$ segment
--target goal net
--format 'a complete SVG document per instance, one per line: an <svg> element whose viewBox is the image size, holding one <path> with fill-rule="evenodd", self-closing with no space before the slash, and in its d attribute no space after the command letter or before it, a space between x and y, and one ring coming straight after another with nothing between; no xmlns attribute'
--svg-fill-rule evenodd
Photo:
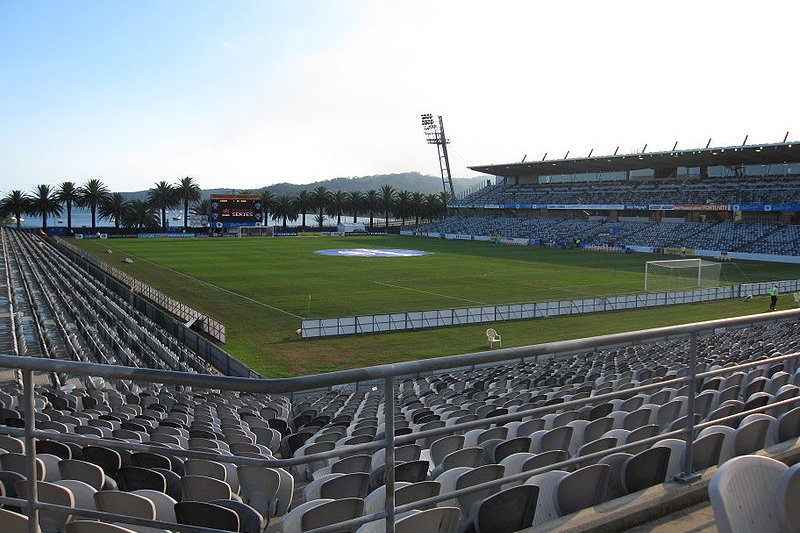
<svg viewBox="0 0 800 533"><path fill-rule="evenodd" d="M645 290L655 292L679 290L719 286L721 267L720 263L698 259L684 259L682 260L671 260L649 261L645 263Z"/></svg>
<svg viewBox="0 0 800 533"><path fill-rule="evenodd" d="M271 237L274 235L272 227L268 226L240 226L238 237Z"/></svg>

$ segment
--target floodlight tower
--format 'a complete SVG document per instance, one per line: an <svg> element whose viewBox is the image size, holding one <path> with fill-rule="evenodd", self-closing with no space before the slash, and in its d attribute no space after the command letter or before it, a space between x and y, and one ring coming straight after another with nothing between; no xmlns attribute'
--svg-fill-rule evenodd
<svg viewBox="0 0 800 533"><path fill-rule="evenodd" d="M455 198L454 189L451 174L447 149L448 140L445 135L442 116L435 117L430 113L421 115L421 121L424 131L427 143L436 145L439 157L440 170L443 184L443 191L452 198Z"/></svg>

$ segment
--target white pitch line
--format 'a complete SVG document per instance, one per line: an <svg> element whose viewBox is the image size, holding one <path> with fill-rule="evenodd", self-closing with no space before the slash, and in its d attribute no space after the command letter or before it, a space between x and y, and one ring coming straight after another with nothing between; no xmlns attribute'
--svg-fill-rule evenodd
<svg viewBox="0 0 800 533"><path fill-rule="evenodd" d="M305 317L300 316L246 296L194 277L157 263L133 254L120 250L122 252L129 256L135 257L141 260L174 273L215 289L235 296L251 302L268 308L281 313L300 319L304 319Z"/></svg>
<svg viewBox="0 0 800 533"><path fill-rule="evenodd" d="M422 293L437 296L439 297L451 299L484 305L491 305L484 302L477 301L459 297L455 297L441 294L429 291L406 287L378 281L373 281L373 283L394 288Z"/></svg>

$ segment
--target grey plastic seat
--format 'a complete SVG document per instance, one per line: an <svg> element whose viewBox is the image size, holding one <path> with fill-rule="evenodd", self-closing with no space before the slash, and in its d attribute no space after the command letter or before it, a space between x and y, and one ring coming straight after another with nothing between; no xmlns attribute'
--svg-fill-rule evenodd
<svg viewBox="0 0 800 533"><path fill-rule="evenodd" d="M96 506L98 510L117 514L127 516L152 520L156 518L156 508L154 502L145 497L128 492L118 491L99 491L94 494ZM124 526L136 531L141 530L154 533L162 530L156 530L148 528L144 529L140 526L126 525Z"/></svg>
<svg viewBox="0 0 800 533"><path fill-rule="evenodd" d="M431 478L434 478L443 472L458 467L467 467L474 468L484 464L484 450L480 447L471 447L458 450L447 455L432 471Z"/></svg>
<svg viewBox="0 0 800 533"><path fill-rule="evenodd" d="M423 531L427 533L456 533L458 529L460 517L460 513L459 509L452 507L439 507L419 512L395 521L395 533L419 533Z"/></svg>
<svg viewBox="0 0 800 533"><path fill-rule="evenodd" d="M269 518L278 514L278 497L282 481L279 470L263 467L242 465L237 468L243 501L258 511L263 516ZM287 497L291 498L291 491ZM288 508L289 502L284 505Z"/></svg>
<svg viewBox="0 0 800 533"><path fill-rule="evenodd" d="M438 466L444 459L448 455L463 448L464 442L464 435L449 435L433 442L430 447L430 457L434 466Z"/></svg>
<svg viewBox="0 0 800 533"><path fill-rule="evenodd" d="M116 478L120 490L127 491L131 491L139 489L148 489L157 490L167 493L167 480L163 474L152 469L139 467L122 467L117 471Z"/></svg>
<svg viewBox="0 0 800 533"><path fill-rule="evenodd" d="M5 509L0 508L0 520L6 533L29 533L28 517L22 514ZM41 531L37 525L36 531Z"/></svg>
<svg viewBox="0 0 800 533"><path fill-rule="evenodd" d="M617 439L612 437L607 437L603 438L600 438L585 444L578 450L578 456L583 456L612 448L617 446Z"/></svg>
<svg viewBox="0 0 800 533"><path fill-rule="evenodd" d="M539 487L532 485L519 485L519 486L499 492L473 505L462 527L462 530L480 533L512 533L532 526L536 508L536 503L539 496Z"/></svg>
<svg viewBox="0 0 800 533"><path fill-rule="evenodd" d="M328 501L318 506L312 508L303 513L301 519L301 525L302 531L306 531L338 523L355 518L362 515L364 506L364 500L357 498L343 498L338 500Z"/></svg>
<svg viewBox="0 0 800 533"><path fill-rule="evenodd" d="M623 467L623 471L622 480L625 491L628 493L636 492L664 482L669 465L671 450L665 447L653 447L635 455L626 461Z"/></svg>
<svg viewBox="0 0 800 533"><path fill-rule="evenodd" d="M713 433L696 439L693 443L692 462L692 466L695 471L699 471L718 464L725 436L719 433Z"/></svg>
<svg viewBox="0 0 800 533"><path fill-rule="evenodd" d="M764 419L760 419L745 424L736 430L734 442L734 455L739 456L753 453L764 448L767 435L771 425L770 420Z"/></svg>
<svg viewBox="0 0 800 533"><path fill-rule="evenodd" d="M90 462L74 459L59 461L58 466L62 479L76 479L84 482L92 486L97 490L114 490L117 488L115 482L106 476L101 467Z"/></svg>
<svg viewBox="0 0 800 533"><path fill-rule="evenodd" d="M609 466L605 464L595 464L577 470L569 474L559 481L556 493L557 510L561 517L598 504L604 501L609 471Z"/></svg>
<svg viewBox="0 0 800 533"><path fill-rule="evenodd" d="M149 489L141 489L131 492L133 494L144 497L151 501L154 504L156 513L156 519L162 521L175 523L177 521L175 515L174 507L177 501L168 495L162 492Z"/></svg>
<svg viewBox="0 0 800 533"><path fill-rule="evenodd" d="M136 533L136 531L119 525L109 524L101 522L85 520L79 520L67 524L65 531L67 533Z"/></svg>
<svg viewBox="0 0 800 533"><path fill-rule="evenodd" d="M15 472L26 477L28 473L27 458L25 455L18 453L7 453L0 456L0 468L5 471ZM37 479L40 481L44 481L46 474L46 469L45 464L38 456L36 462L37 468Z"/></svg>
<svg viewBox="0 0 800 533"><path fill-rule="evenodd" d="M208 502L213 500L226 499L234 499L230 486L226 482L206 476L187 475L180 479L183 497L183 501L193 501Z"/></svg>
<svg viewBox="0 0 800 533"><path fill-rule="evenodd" d="M321 498L329 498L333 499L340 498L351 498L349 497L364 499L369 491L370 482L370 478L369 474L363 473L341 474L340 475L323 483L320 487L319 492Z"/></svg>
<svg viewBox="0 0 800 533"><path fill-rule="evenodd" d="M609 469L608 479L606 487L606 499L614 499L622 496L628 493L624 485L623 479L624 475L624 466L628 460L632 458L634 454L623 452L616 452L603 457L596 463L608 465Z"/></svg>
<svg viewBox="0 0 800 533"><path fill-rule="evenodd" d="M206 502L199 502L191 501L189 502L178 502L175 506L175 513L178 523L182 524L200 526L235 532L239 531L240 527L240 522L238 514L234 511L225 507L219 505Z"/></svg>
<svg viewBox="0 0 800 533"><path fill-rule="evenodd" d="M800 437L800 407L796 407L779 416L778 418L777 437L778 442L781 442Z"/></svg>
<svg viewBox="0 0 800 533"><path fill-rule="evenodd" d="M531 440L529 437L517 437L501 441L500 443L493 447L492 454L492 462L499 463L505 458L515 453L530 452Z"/></svg>
<svg viewBox="0 0 800 533"><path fill-rule="evenodd" d="M69 489L48 482L38 481L37 488L39 500L43 502L70 507L75 507L75 499L72 493ZM44 533L59 532L63 530L65 525L69 520L71 515L58 511L49 511L41 510L39 513L39 525ZM16 492L20 498L28 498L28 492L29 482L26 480L17 482L16 487Z"/></svg>
<svg viewBox="0 0 800 533"><path fill-rule="evenodd" d="M558 517L558 510L556 504L556 496L559 482L568 475L568 472L561 470L554 470L532 476L524 482L524 485L532 485L539 488L539 495L537 500L536 509L533 526L535 527Z"/></svg>
<svg viewBox="0 0 800 533"><path fill-rule="evenodd" d="M778 481L776 492L776 499L778 507L779 517L782 527L787 531L797 531L800 527L800 508L797 504L800 499L800 464L795 464L782 473Z"/></svg>
<svg viewBox="0 0 800 533"><path fill-rule="evenodd" d="M717 528L720 533L748 533L758 531L779 531L781 523L780 515L776 504L777 490L781 476L788 470L785 464L770 458L755 456L743 456L733 458L722 465L712 478L708 489Z"/></svg>
<svg viewBox="0 0 800 533"><path fill-rule="evenodd" d="M96 506L94 498L94 494L98 491L95 488L85 482L73 479L63 479L53 482L53 484L64 487L72 492L75 504L75 508L84 509L95 510Z"/></svg>
<svg viewBox="0 0 800 533"><path fill-rule="evenodd" d="M539 431L531 435L532 442L530 451L537 453L555 450L568 450L572 434L573 428L569 426L564 426L547 431L545 430Z"/></svg>
<svg viewBox="0 0 800 533"><path fill-rule="evenodd" d="M455 489L458 490L491 481L499 479L504 475L505 468L501 465L491 464L475 468L459 476L455 485ZM466 514L474 503L480 501L494 493L497 489L485 489L483 490L459 496L457 498L459 506Z"/></svg>
<svg viewBox="0 0 800 533"><path fill-rule="evenodd" d="M223 499L208 502L234 511L238 516L240 525L238 530L243 533L262 533L268 524L269 520L253 508L245 503L234 500Z"/></svg>

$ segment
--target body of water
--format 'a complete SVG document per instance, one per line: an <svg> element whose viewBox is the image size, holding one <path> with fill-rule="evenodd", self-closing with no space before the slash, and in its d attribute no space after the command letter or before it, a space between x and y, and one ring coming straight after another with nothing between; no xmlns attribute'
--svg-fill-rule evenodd
<svg viewBox="0 0 800 533"><path fill-rule="evenodd" d="M72 228L91 228L91 214L89 210L72 208ZM23 214L22 227L31 228L41 228L41 217ZM66 211L60 216L48 216L48 227L66 227L67 223ZM182 226L182 211L167 211L170 227L177 227ZM98 228L115 226L111 220L103 218L98 215L95 220ZM317 226L315 221L316 213L306 213L306 226L312 228ZM336 225L336 217L325 216L324 225L328 227ZM374 216L374 227L381 227L384 223L384 216ZM287 227L295 228L300 226L301 220L299 217L296 221L287 220ZM357 222L369 225L369 217L359 216ZM268 225L282 227L282 220L274 221L270 220ZM352 216L342 216L341 221L349 223L353 221ZM413 223L413 218L408 218L407 223ZM180 220L172 220L176 215ZM395 219L390 216L390 223Z"/></svg>

